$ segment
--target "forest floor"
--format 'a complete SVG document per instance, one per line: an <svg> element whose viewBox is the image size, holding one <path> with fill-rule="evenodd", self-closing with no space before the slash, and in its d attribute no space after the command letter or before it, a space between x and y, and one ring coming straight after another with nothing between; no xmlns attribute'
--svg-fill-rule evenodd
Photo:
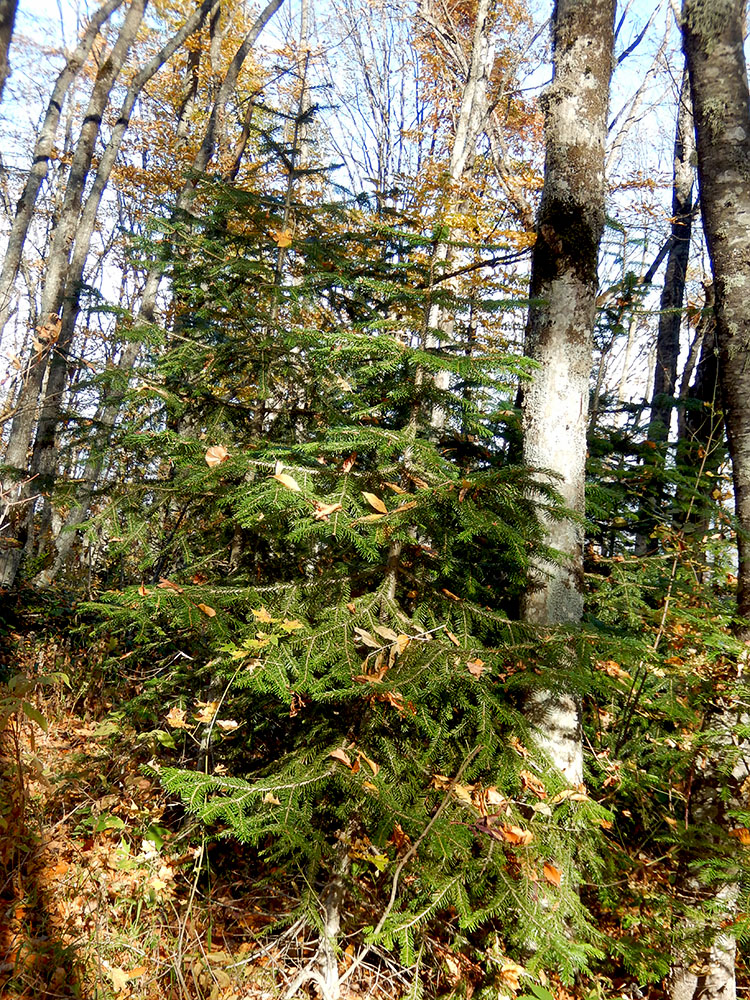
<svg viewBox="0 0 750 1000"><path fill-rule="evenodd" d="M19 710L0 733L0 997L90 1000L188 1000L271 1000L283 996L297 969L315 953L310 937L291 926L282 936L264 937L263 931L288 909L288 902L258 883L258 861L235 845L205 841L189 830L183 813L141 769L146 758L134 734L115 733L116 724L81 708L80 715L64 706L74 699L61 688L33 696L32 710L43 717L36 722ZM364 971L355 987L342 993L349 998L397 997L405 990L398 971L381 965Z"/></svg>

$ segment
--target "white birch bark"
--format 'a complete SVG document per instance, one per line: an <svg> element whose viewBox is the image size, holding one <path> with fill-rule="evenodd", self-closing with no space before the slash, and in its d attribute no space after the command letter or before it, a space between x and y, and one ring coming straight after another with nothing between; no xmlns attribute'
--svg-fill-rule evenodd
<svg viewBox="0 0 750 1000"><path fill-rule="evenodd" d="M17 205L16 212L9 236L0 276L0 341L13 306L13 291L22 261L23 250L33 216L38 194L47 173L64 102L69 89L88 57L101 28L125 0L106 0L92 17L77 47L68 58L55 83L45 115L37 137L30 170L22 193Z"/></svg>
<svg viewBox="0 0 750 1000"><path fill-rule="evenodd" d="M737 630L742 639L750 640L750 629L745 623L750 616L750 365L750 195L747 166L750 161L750 99L744 50L745 0L684 0L682 15L683 47L687 58L695 123L701 210L705 237L714 277L716 339L719 352L719 378L732 467L737 522L738 566L737 612L742 620ZM729 928L721 929L718 916L712 939L698 966L676 961L672 981L672 999L734 1000L736 993L734 966L736 942ZM718 826L725 826L728 790L730 807L738 801L736 788L722 789L704 778L700 810L714 810ZM731 917L736 909L734 900L739 888L730 884L723 888L726 916ZM750 762L739 760L732 776L736 786L750 775ZM731 706L718 709L717 726L730 730Z"/></svg>
<svg viewBox="0 0 750 1000"><path fill-rule="evenodd" d="M597 267L598 250L604 223L604 154L613 46L615 0L557 0L553 17L554 79L544 97L546 150L545 177L532 262L531 301L527 331L527 353L539 365L523 392L524 460L527 465L554 473L553 481L570 509L580 515L584 510L587 411L598 278ZM567 625L579 622L583 611L582 526L577 520L568 519L547 524L547 541L565 557L564 563L540 567L535 587L525 596L524 620L537 625ZM583 782L578 704L573 695L555 690L552 684L529 701L529 717L539 728L541 746L572 785Z"/></svg>

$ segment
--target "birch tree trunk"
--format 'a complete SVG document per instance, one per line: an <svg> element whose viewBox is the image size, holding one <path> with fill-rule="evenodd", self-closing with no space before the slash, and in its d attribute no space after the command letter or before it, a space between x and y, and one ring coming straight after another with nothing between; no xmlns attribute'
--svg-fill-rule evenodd
<svg viewBox="0 0 750 1000"><path fill-rule="evenodd" d="M714 277L716 330L723 406L732 463L736 513L738 521L738 615L750 619L750 363L750 188L747 171L750 160L750 114L746 64L743 50L744 4L741 0L686 0L683 10L683 42L688 63L695 119L702 219Z"/></svg>
<svg viewBox="0 0 750 1000"><path fill-rule="evenodd" d="M73 248L60 292L59 306L62 310L62 324L55 351L51 355L47 380L30 463L30 472L46 480L53 475L56 455L55 436L60 417L68 373L68 352L72 342L79 313L80 291L101 202L124 137L129 125L135 104L146 85L188 38L200 28L209 13L219 5L220 0L203 0L202 4L154 57L137 73L129 87L106 146L99 161L96 173L75 227Z"/></svg>
<svg viewBox="0 0 750 1000"><path fill-rule="evenodd" d="M41 185L46 177L64 102L69 89L88 57L102 27L113 13L121 6L124 0L106 0L93 16L86 28L77 47L67 60L56 80L45 115L37 137L30 168L23 191L17 205L16 212L9 236L0 276L0 343L4 328L11 314L13 302L13 290L21 264L23 251Z"/></svg>
<svg viewBox="0 0 750 1000"><path fill-rule="evenodd" d="M719 378L727 436L732 463L738 546L738 580L737 613L742 620L737 630L741 638L750 639L750 540L750 336L750 192L747 169L750 158L750 98L743 44L745 0L684 0L682 22L683 45L688 67L695 120L700 198L704 231L714 279L716 337L719 356ZM728 924L723 931L718 925L722 915L716 913L714 933L696 962L677 958L673 971L671 989L673 1000L734 1000L736 993L734 965L737 944ZM734 785L719 796L717 786L704 781L700 811L713 810L716 825L726 827L726 810L739 802L738 788L750 773L750 762L740 758L732 774ZM718 907L723 903L724 915L730 919L736 910L737 886L728 883L714 896ZM718 707L714 729L723 727L730 733L734 706Z"/></svg>
<svg viewBox="0 0 750 1000"><path fill-rule="evenodd" d="M65 287L65 278L79 217L81 203L103 117L109 102L111 91L121 72L142 21L147 0L133 0L112 48L99 69L83 119L47 261L41 304L42 317L51 324L59 319ZM62 367L62 383L65 371L64 355L70 345L60 338L60 325L56 326L56 334L44 350L30 353L28 370L20 388L4 461L12 469L24 469L34 434L38 402L50 356L57 357ZM19 546L7 551L0 563L0 585L9 586L14 582L22 552ZM24 517L21 541L26 544L32 519L28 510ZM4 495L9 495L13 485L7 479L3 486Z"/></svg>
<svg viewBox="0 0 750 1000"><path fill-rule="evenodd" d="M81 216L79 236L70 262L68 286L75 289L81 278L100 202L136 101L144 86L177 49L203 22L209 13L218 10L220 0L205 0L163 48L136 76L130 86L108 144L101 158L98 171ZM190 173L177 199L176 212L188 211L195 194L195 176L205 171L214 155L218 119L236 87L240 70L262 30L284 1L271 0L256 19L236 53L217 91L204 140L194 158ZM51 370L31 461L32 470L48 477L52 475L55 456L55 434L60 415L60 403L67 371L64 357L60 356L56 365ZM88 461L78 504L67 519L65 535L54 540L55 556L52 566L37 575L35 585L47 586L53 582L63 567L74 540L73 529L85 520L101 467L101 461L95 454ZM162 262L156 260L148 272L135 324L146 325L153 322L163 270ZM98 446L100 450L106 447L111 437L125 393L124 389L107 402L101 424L103 439ZM78 310L76 294L67 302L63 317L62 330L69 342L72 337ZM15 549L5 555L5 562L15 564L5 570L6 586L13 582L20 560L20 552ZM130 343L124 349L120 365L130 368L137 358L138 348Z"/></svg>
<svg viewBox="0 0 750 1000"><path fill-rule="evenodd" d="M587 413L598 278L598 252L605 219L604 157L610 79L613 59L615 0L557 0L553 16L554 79L544 97L546 150L545 177L532 260L531 301L527 331L527 353L539 366L523 390L524 461L531 466L558 474L554 481L572 512L583 514L584 506ZM523 611L525 620L536 625L575 624L581 620L583 606L582 527L577 521L567 520L547 524L547 541L565 557L565 563L540 567L535 587L526 595ZM582 783L582 757L578 703L572 694L549 689L530 699L529 718L539 726L541 745L572 785Z"/></svg>

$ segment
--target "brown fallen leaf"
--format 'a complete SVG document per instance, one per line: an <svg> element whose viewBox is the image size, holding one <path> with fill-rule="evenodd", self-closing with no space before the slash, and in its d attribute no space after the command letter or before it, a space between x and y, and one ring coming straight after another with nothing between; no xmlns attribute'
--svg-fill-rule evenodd
<svg viewBox="0 0 750 1000"><path fill-rule="evenodd" d="M326 504L317 501L314 503L315 511L313 515L315 520L323 521L327 521L331 514L335 513L343 509L341 503Z"/></svg>
<svg viewBox="0 0 750 1000"><path fill-rule="evenodd" d="M467 667L470 674L475 677L480 678L487 668L486 668L485 662L478 658L467 661Z"/></svg>
<svg viewBox="0 0 750 1000"><path fill-rule="evenodd" d="M209 447L205 453L204 459L209 467L216 467L229 459L230 455L227 449L221 445L216 445Z"/></svg>
<svg viewBox="0 0 750 1000"><path fill-rule="evenodd" d="M157 585L158 588L163 589L168 589L178 593L183 593L183 588L164 577L160 577L160 581Z"/></svg>
<svg viewBox="0 0 750 1000"><path fill-rule="evenodd" d="M207 617L212 618L216 616L216 611L211 607L203 603L198 603L197 606Z"/></svg>
<svg viewBox="0 0 750 1000"><path fill-rule="evenodd" d="M527 846L533 841L534 837L532 831L521 828L515 825L504 825L500 828L500 832L504 840L514 845L521 846Z"/></svg>
<svg viewBox="0 0 750 1000"><path fill-rule="evenodd" d="M329 756L341 762L351 770L352 768L352 764L351 759L344 749L339 748L330 752Z"/></svg>
<svg viewBox="0 0 750 1000"><path fill-rule="evenodd" d="M529 790L539 798L544 800L547 796L547 791L545 785L539 778L529 771L524 769L520 771L519 776L521 780L523 788Z"/></svg>
<svg viewBox="0 0 750 1000"><path fill-rule="evenodd" d="M383 500L376 495L367 491L363 491L362 495L371 507L376 511L382 514L388 513L388 509Z"/></svg>

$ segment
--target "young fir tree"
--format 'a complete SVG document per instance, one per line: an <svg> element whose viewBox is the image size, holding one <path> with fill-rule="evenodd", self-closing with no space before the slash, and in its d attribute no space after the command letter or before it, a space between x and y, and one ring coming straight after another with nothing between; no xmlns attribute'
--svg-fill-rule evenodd
<svg viewBox="0 0 750 1000"><path fill-rule="evenodd" d="M543 548L539 515L562 516L555 490L505 460L504 428L524 362L488 336L502 307L490 284L445 292L431 254L437 238L397 217L375 218L365 202L295 207L293 226L283 200L218 188L210 192L213 207L174 234L173 289L178 311L151 373L142 378L121 443L124 485L102 517L111 521L114 589L96 605L109 631L140 660L164 665L139 700L143 713L159 705L159 739L175 752L158 766L163 784L210 828L249 844L295 900L294 909L319 936L319 949L297 983L313 978L329 997L338 991L337 951L342 934L351 935L362 959L371 945L399 950L404 965L420 966L429 925L441 919L472 957L483 956L484 986L500 980L509 956L570 976L591 957L596 939L576 887L597 877L599 825L608 815L540 758L518 706L531 687L551 684L547 672L570 633L539 634L509 619L525 586L530 558L555 558ZM455 316L450 343L427 349L426 318L435 299ZM437 436L429 417L436 406L446 415ZM439 389L435 374L449 371L450 389Z"/></svg>

